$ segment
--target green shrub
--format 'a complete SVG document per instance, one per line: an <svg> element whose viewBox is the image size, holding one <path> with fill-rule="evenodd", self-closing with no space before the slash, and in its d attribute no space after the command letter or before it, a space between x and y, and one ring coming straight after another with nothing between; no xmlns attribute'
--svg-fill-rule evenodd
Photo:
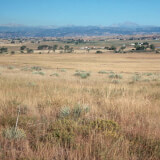
<svg viewBox="0 0 160 160"><path fill-rule="evenodd" d="M92 129L93 128L100 131L109 131L114 132L119 130L119 127L117 123L113 121L109 120L106 120L98 119L91 122Z"/></svg>
<svg viewBox="0 0 160 160"><path fill-rule="evenodd" d="M96 50L96 54L102 54L103 52L98 50L97 52Z"/></svg>
<svg viewBox="0 0 160 160"><path fill-rule="evenodd" d="M8 69L12 69L10 70L14 69L14 66L8 66Z"/></svg>
<svg viewBox="0 0 160 160"><path fill-rule="evenodd" d="M45 75L45 73L43 72L35 71L37 72L33 72L33 74Z"/></svg>
<svg viewBox="0 0 160 160"><path fill-rule="evenodd" d="M15 51L11 51L11 54L14 55L15 53Z"/></svg>
<svg viewBox="0 0 160 160"><path fill-rule="evenodd" d="M76 72L84 72L86 71L80 70L76 70Z"/></svg>
<svg viewBox="0 0 160 160"><path fill-rule="evenodd" d="M7 128L2 130L2 134L5 138L10 139L25 139L26 137L25 131L22 129L20 129L16 128L18 129L12 128Z"/></svg>
<svg viewBox="0 0 160 160"><path fill-rule="evenodd" d="M58 77L60 75L58 73L54 73L49 76L54 76Z"/></svg>
<svg viewBox="0 0 160 160"><path fill-rule="evenodd" d="M67 147L76 147L76 138L81 137L83 137L83 139L89 138L90 134L93 135L97 136L100 134L105 137L108 137L116 139L119 138L120 134L119 133L120 130L118 124L113 121L103 120L99 119L95 120L79 120L79 121L72 119L61 119L54 122L49 126L47 130L47 134L40 139L44 142L46 142L46 141L52 144L57 143L57 142L61 145ZM77 110L76 111L76 115L78 112L78 116L81 111L79 109Z"/></svg>
<svg viewBox="0 0 160 160"><path fill-rule="evenodd" d="M75 137L75 132L76 124L75 124L76 122L72 120L64 119L62 120L55 121L52 125L50 125L47 131L47 135L46 135L43 137L42 138L43 141L47 141L51 143L54 143L55 141L59 143L61 144L59 145L65 146L70 148L70 147L74 145Z"/></svg>
<svg viewBox="0 0 160 160"><path fill-rule="evenodd" d="M68 117L71 113L71 111L69 107L66 106L64 107L60 110L59 116L62 118Z"/></svg>
<svg viewBox="0 0 160 160"><path fill-rule="evenodd" d="M34 66L30 68L33 70L40 71L42 70L42 68L38 66Z"/></svg>
<svg viewBox="0 0 160 160"><path fill-rule="evenodd" d="M148 76L152 76L154 74L152 73L147 73L144 75Z"/></svg>
<svg viewBox="0 0 160 160"><path fill-rule="evenodd" d="M89 106L86 105L82 106L79 104L75 105L71 110L70 108L66 106L61 109L59 113L59 117L62 118L68 118L66 117L74 118L78 118L85 114L86 112L87 114L90 110Z"/></svg>
<svg viewBox="0 0 160 160"><path fill-rule="evenodd" d="M109 78L115 78L115 74L111 74L110 73Z"/></svg>
<svg viewBox="0 0 160 160"><path fill-rule="evenodd" d="M115 73L111 74L110 73L109 78L116 79L122 79L123 78L122 75L118 74L113 74Z"/></svg>
<svg viewBox="0 0 160 160"><path fill-rule="evenodd" d="M72 113L73 117L76 117L77 118L81 116L83 112L83 108L79 105L77 105L72 109Z"/></svg>
<svg viewBox="0 0 160 160"><path fill-rule="evenodd" d="M25 67L20 70L24 71L31 71L31 69L27 67Z"/></svg>
<svg viewBox="0 0 160 160"><path fill-rule="evenodd" d="M86 120L82 121L81 125L81 129L84 133L84 130L86 135L87 135L92 132L96 133L97 135L98 133L101 134L106 137L119 138L120 134L120 129L119 125L115 122L110 120L97 119L95 120ZM81 131L78 132L81 133ZM83 130L82 128L83 126Z"/></svg>
<svg viewBox="0 0 160 160"><path fill-rule="evenodd" d="M77 72L73 75L75 76L82 77L80 78L85 79L90 76L90 73L88 72Z"/></svg>
<svg viewBox="0 0 160 160"><path fill-rule="evenodd" d="M139 81L141 78L141 76L139 75L135 75L132 77L132 81L135 82Z"/></svg>
<svg viewBox="0 0 160 160"><path fill-rule="evenodd" d="M83 73L79 76L83 79L85 79L90 76L90 73Z"/></svg>
<svg viewBox="0 0 160 160"><path fill-rule="evenodd" d="M107 72L105 71L100 71L97 73L102 74L107 74Z"/></svg>

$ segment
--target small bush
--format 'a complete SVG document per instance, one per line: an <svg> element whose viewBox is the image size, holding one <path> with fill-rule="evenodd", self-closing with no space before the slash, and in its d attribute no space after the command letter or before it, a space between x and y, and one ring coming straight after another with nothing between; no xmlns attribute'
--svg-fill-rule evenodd
<svg viewBox="0 0 160 160"><path fill-rule="evenodd" d="M11 54L14 55L15 53L15 51L11 51Z"/></svg>
<svg viewBox="0 0 160 160"><path fill-rule="evenodd" d="M118 74L113 74L115 73L111 74L110 73L109 78L116 79L122 79L123 78L122 75Z"/></svg>
<svg viewBox="0 0 160 160"><path fill-rule="evenodd" d="M3 130L2 133L3 136L8 139L25 139L26 137L25 131L22 129L20 129L16 128L18 129L12 128L7 128Z"/></svg>
<svg viewBox="0 0 160 160"><path fill-rule="evenodd" d="M90 137L90 135L94 136L92 135L98 136L100 133L104 138L107 137L117 140L116 139L120 137L119 131L120 131L118 124L113 121L97 119L98 120L85 120L79 121L71 119L61 119L54 122L49 126L47 130L47 134L40 139L44 142L46 141L52 144L53 144L56 142L65 147L71 148L72 147L76 148L77 144L76 143L77 138L80 139L77 137L83 137L84 141L85 140ZM80 111L78 108L78 113L79 115Z"/></svg>
<svg viewBox="0 0 160 160"><path fill-rule="evenodd" d="M90 73L83 73L79 76L83 79L85 79L90 76Z"/></svg>
<svg viewBox="0 0 160 160"><path fill-rule="evenodd" d="M77 72L73 75L75 76L82 77L80 78L85 79L89 77L90 75L90 73L88 72Z"/></svg>
<svg viewBox="0 0 160 160"><path fill-rule="evenodd" d="M38 66L34 66L30 68L33 70L40 71L42 70L42 68Z"/></svg>
<svg viewBox="0 0 160 160"><path fill-rule="evenodd" d="M33 72L33 74L45 75L45 73L43 72L36 71L38 72Z"/></svg>
<svg viewBox="0 0 160 160"><path fill-rule="evenodd" d="M75 137L75 131L74 133L76 125L75 122L76 124L76 122L72 120L64 119L63 120L59 120L55 122L51 125L49 127L47 131L49 133L43 137L42 138L43 141L47 141L51 143L54 143L55 141L59 143L61 143L59 144L66 147L70 147L69 148L74 145Z"/></svg>
<svg viewBox="0 0 160 160"><path fill-rule="evenodd" d="M25 67L20 70L24 71L31 71L31 69L27 67Z"/></svg>
<svg viewBox="0 0 160 160"><path fill-rule="evenodd" d="M64 107L60 110L59 116L62 118L68 117L70 115L71 111L69 107L66 106Z"/></svg>
<svg viewBox="0 0 160 160"><path fill-rule="evenodd" d="M152 73L145 73L146 76L152 76L154 74Z"/></svg>
<svg viewBox="0 0 160 160"><path fill-rule="evenodd" d="M115 132L119 130L119 127L117 123L113 121L109 120L104 120L98 119L91 122L92 129L93 128L99 131L100 131Z"/></svg>
<svg viewBox="0 0 160 160"><path fill-rule="evenodd" d="M86 105L82 106L79 104L75 105L71 110L70 108L66 106L61 109L59 113L59 117L62 118L68 118L66 117L74 118L78 118L85 114L86 113L88 113L90 109L89 106Z"/></svg>
<svg viewBox="0 0 160 160"><path fill-rule="evenodd" d="M54 76L58 77L60 75L58 73L54 73L49 76Z"/></svg>
<svg viewBox="0 0 160 160"><path fill-rule="evenodd" d="M139 81L141 78L141 76L139 75L135 75L132 77L132 81L135 82Z"/></svg>
<svg viewBox="0 0 160 160"><path fill-rule="evenodd" d="M77 70L75 71L79 73L80 72L86 72L82 70Z"/></svg>
<svg viewBox="0 0 160 160"><path fill-rule="evenodd" d="M97 52L96 50L96 54L102 54L103 52L98 50Z"/></svg>
<svg viewBox="0 0 160 160"><path fill-rule="evenodd" d="M8 66L8 69L12 70L13 68L14 70L14 66Z"/></svg>
<svg viewBox="0 0 160 160"><path fill-rule="evenodd" d="M73 117L76 117L77 118L81 116L83 112L83 108L79 105L77 105L72 109L72 113Z"/></svg>
<svg viewBox="0 0 160 160"><path fill-rule="evenodd" d="M105 71L100 71L97 73L102 74L107 74L107 72Z"/></svg>

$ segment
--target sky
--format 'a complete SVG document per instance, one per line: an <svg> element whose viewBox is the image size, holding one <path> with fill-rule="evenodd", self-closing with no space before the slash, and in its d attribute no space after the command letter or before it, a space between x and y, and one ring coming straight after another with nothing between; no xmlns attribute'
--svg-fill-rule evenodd
<svg viewBox="0 0 160 160"><path fill-rule="evenodd" d="M126 22L133 22L142 25L153 25L160 26L160 0L0 0L0 24L19 24L33 26L44 26L48 25L63 26L70 25L85 26L89 25L96 26L106 26Z"/></svg>

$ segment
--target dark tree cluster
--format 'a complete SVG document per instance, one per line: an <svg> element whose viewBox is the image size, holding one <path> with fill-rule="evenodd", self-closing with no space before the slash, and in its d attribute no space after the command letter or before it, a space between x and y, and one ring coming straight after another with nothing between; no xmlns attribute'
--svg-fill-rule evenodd
<svg viewBox="0 0 160 160"><path fill-rule="evenodd" d="M112 47L106 47L103 49L110 50L114 50L115 52L116 48L115 46L110 46Z"/></svg>
<svg viewBox="0 0 160 160"><path fill-rule="evenodd" d="M141 51L142 50L143 51L149 48L149 49L154 50L155 50L155 46L152 44L147 43L149 42L144 42L140 44L141 43L136 42L135 45L135 47L137 51Z"/></svg>
<svg viewBox="0 0 160 160"><path fill-rule="evenodd" d="M8 52L8 48L4 47L3 47L1 48L0 49L0 53L4 53Z"/></svg>

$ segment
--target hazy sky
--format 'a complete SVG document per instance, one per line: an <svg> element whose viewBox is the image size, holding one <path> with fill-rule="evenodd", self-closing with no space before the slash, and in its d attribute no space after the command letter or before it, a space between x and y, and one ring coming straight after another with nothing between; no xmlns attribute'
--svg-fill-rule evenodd
<svg viewBox="0 0 160 160"><path fill-rule="evenodd" d="M100 25L104 26L128 21L137 23L143 25L160 25L160 0L0 0L0 24L7 24L11 23L29 25L60 25L58 26L67 25Z"/></svg>

